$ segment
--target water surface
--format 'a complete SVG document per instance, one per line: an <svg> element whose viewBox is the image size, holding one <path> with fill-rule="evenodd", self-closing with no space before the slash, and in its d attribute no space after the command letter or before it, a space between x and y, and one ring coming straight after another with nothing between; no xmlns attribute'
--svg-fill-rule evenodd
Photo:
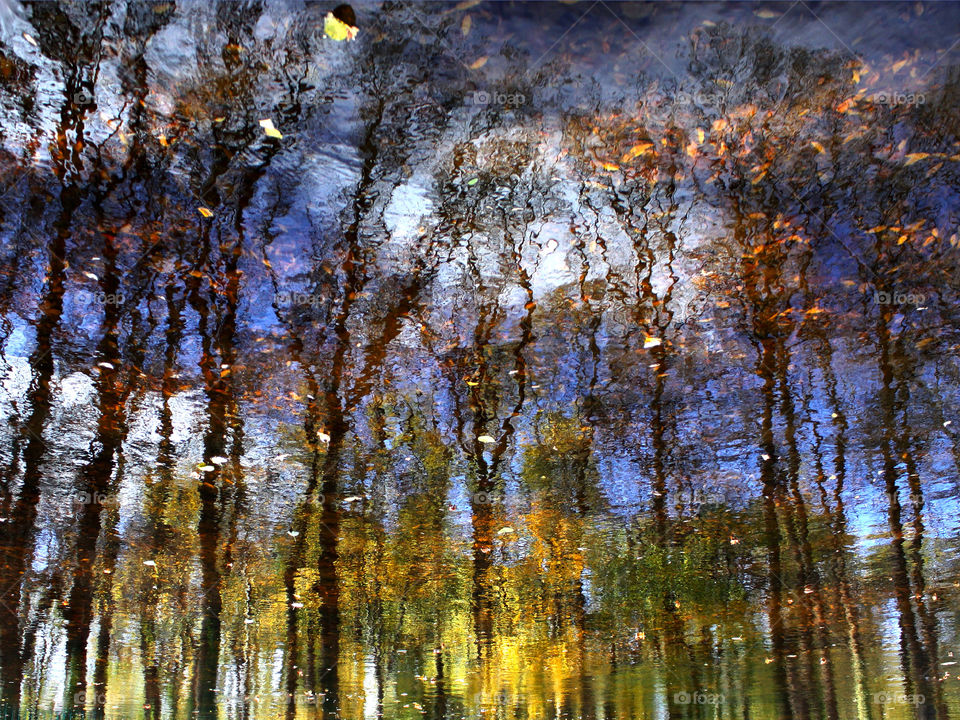
<svg viewBox="0 0 960 720"><path fill-rule="evenodd" d="M357 39L337 42L326 34L323 2L6 2L0 15L0 702L6 714L149 718L490 718L870 720L959 716L960 484L959 6L951 3L357 3Z"/></svg>

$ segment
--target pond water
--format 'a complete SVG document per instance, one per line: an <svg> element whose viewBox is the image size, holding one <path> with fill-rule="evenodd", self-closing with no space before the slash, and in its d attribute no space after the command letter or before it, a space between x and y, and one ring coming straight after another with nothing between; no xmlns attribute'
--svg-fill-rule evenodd
<svg viewBox="0 0 960 720"><path fill-rule="evenodd" d="M936 3L356 3L354 39L321 2L4 2L0 11L0 705L2 717L213 718L470 718L946 719L960 715L960 176L960 5Z"/></svg>

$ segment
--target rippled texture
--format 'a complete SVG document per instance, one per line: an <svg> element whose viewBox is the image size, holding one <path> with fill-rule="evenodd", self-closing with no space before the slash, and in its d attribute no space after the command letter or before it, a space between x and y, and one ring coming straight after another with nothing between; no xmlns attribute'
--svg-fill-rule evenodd
<svg viewBox="0 0 960 720"><path fill-rule="evenodd" d="M356 4L357 38L332 40L326 4L285 2L6 3L0 11L0 713L121 718L531 718L946 719L959 716L960 486L960 246L958 4L597 4Z"/></svg>

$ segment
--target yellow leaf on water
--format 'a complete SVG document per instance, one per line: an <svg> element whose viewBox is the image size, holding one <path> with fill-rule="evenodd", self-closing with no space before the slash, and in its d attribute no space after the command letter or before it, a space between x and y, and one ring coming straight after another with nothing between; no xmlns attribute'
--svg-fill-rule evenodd
<svg viewBox="0 0 960 720"><path fill-rule="evenodd" d="M925 159L929 157L929 153L912 153L906 155L907 163L906 161L905 166L909 166L921 160Z"/></svg>
<svg viewBox="0 0 960 720"><path fill-rule="evenodd" d="M273 123L272 119L266 118L259 121L260 126L264 129L266 136L282 140L283 136L276 128Z"/></svg>
<svg viewBox="0 0 960 720"><path fill-rule="evenodd" d="M662 344L662 339L650 336L646 336L644 340L643 347L645 349L647 349L659 346Z"/></svg>
<svg viewBox="0 0 960 720"><path fill-rule="evenodd" d="M496 441L492 436L488 435L482 435L477 438L478 442L489 444L495 443Z"/></svg>
<svg viewBox="0 0 960 720"><path fill-rule="evenodd" d="M644 155L653 148L653 144L649 142L644 142L633 146L628 152L624 154L621 160L622 163L626 163L638 156Z"/></svg>
<svg viewBox="0 0 960 720"><path fill-rule="evenodd" d="M471 29L472 25L472 18L470 14L467 14L463 19L461 26L461 32L464 37L468 35Z"/></svg>
<svg viewBox="0 0 960 720"><path fill-rule="evenodd" d="M205 207L198 207L198 212L204 217L208 218L213 217L214 213L209 209Z"/></svg>
<svg viewBox="0 0 960 720"><path fill-rule="evenodd" d="M605 170L612 171L619 171L619 166L612 163L605 162L601 164Z"/></svg>
<svg viewBox="0 0 960 720"><path fill-rule="evenodd" d="M697 134L698 142L702 144L703 143L705 138L705 134L703 129L698 128L696 132L697 132Z"/></svg>
<svg viewBox="0 0 960 720"><path fill-rule="evenodd" d="M473 70L476 70L484 66L488 60L488 56L482 56L468 66Z"/></svg>
<svg viewBox="0 0 960 720"><path fill-rule="evenodd" d="M823 153L826 151L821 143L815 141L811 141L811 146L815 148L819 153Z"/></svg>
<svg viewBox="0 0 960 720"><path fill-rule="evenodd" d="M324 31L327 36L333 40L340 41L351 40L355 38L358 32L358 28L349 25L343 22L334 16L332 12L328 12L325 17L324 22Z"/></svg>
<svg viewBox="0 0 960 720"><path fill-rule="evenodd" d="M767 9L759 10L754 12L755 16L765 19L771 19L779 16L779 14L771 10Z"/></svg>

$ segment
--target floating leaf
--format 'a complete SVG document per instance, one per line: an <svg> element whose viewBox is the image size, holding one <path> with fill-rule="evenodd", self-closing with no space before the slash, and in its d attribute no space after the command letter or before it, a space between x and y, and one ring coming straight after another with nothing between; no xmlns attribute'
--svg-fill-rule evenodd
<svg viewBox="0 0 960 720"><path fill-rule="evenodd" d="M610 171L617 171L620 169L618 165L612 163L604 162L602 165L603 169Z"/></svg>
<svg viewBox="0 0 960 720"><path fill-rule="evenodd" d="M472 186L476 184L478 182L478 178L471 178L467 183L468 186Z"/></svg>
<svg viewBox="0 0 960 720"><path fill-rule="evenodd" d="M650 336L646 336L644 340L643 347L645 349L647 349L659 346L662 344L662 339Z"/></svg>
<svg viewBox="0 0 960 720"><path fill-rule="evenodd" d="M321 431L316 434L318 439L319 440L324 443L329 443L331 439L330 435Z"/></svg>
<svg viewBox="0 0 960 720"><path fill-rule="evenodd" d="M359 31L358 28L350 26L334 16L332 12L328 12L325 17L324 22L324 31L327 36L333 40L340 41L351 40L355 38Z"/></svg>
<svg viewBox="0 0 960 720"><path fill-rule="evenodd" d="M276 128L273 123L272 119L266 118L259 121L260 126L264 129L266 136L282 140L283 136Z"/></svg>
<svg viewBox="0 0 960 720"><path fill-rule="evenodd" d="M491 444L497 442L492 436L488 435L480 435L477 439L480 443Z"/></svg>
<svg viewBox="0 0 960 720"><path fill-rule="evenodd" d="M912 153L906 155L907 162L905 163L905 167L910 166L921 160L925 159L929 157L929 153Z"/></svg>
<svg viewBox="0 0 960 720"><path fill-rule="evenodd" d="M762 9L754 12L755 15L763 19L771 19L779 16L779 14L771 10L767 9Z"/></svg>
<svg viewBox="0 0 960 720"><path fill-rule="evenodd" d="M203 217L208 218L213 217L214 213L209 209L205 207L198 207L198 211Z"/></svg>
<svg viewBox="0 0 960 720"><path fill-rule="evenodd" d="M472 18L470 14L467 14L463 19L461 26L461 32L464 37L468 35L471 29L472 25Z"/></svg>
<svg viewBox="0 0 960 720"><path fill-rule="evenodd" d="M621 160L622 163L626 163L635 158L647 153L653 148L653 144L649 142L644 142L633 146L628 152L624 154Z"/></svg>
<svg viewBox="0 0 960 720"><path fill-rule="evenodd" d="M485 65L488 60L488 56L482 56L469 65L469 69L475 70L479 69Z"/></svg>

